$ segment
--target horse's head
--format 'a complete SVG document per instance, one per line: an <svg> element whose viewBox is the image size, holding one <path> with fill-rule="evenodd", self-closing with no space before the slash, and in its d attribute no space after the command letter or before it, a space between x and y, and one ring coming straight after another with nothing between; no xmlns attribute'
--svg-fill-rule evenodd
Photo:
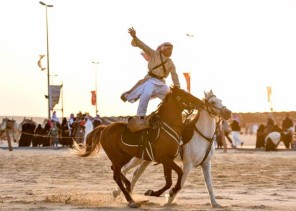
<svg viewBox="0 0 296 211"><path fill-rule="evenodd" d="M223 119L228 120L231 116L231 112L227 107L223 105L221 100L215 96L212 90L211 89L209 93L204 92L205 98L206 109L209 113L211 115L222 117Z"/></svg>
<svg viewBox="0 0 296 211"><path fill-rule="evenodd" d="M191 111L193 109L203 110L205 107L205 105L203 101L194 96L188 92L184 90L174 86L175 87L171 87L172 95L175 99L178 104L181 108L183 110L187 110Z"/></svg>

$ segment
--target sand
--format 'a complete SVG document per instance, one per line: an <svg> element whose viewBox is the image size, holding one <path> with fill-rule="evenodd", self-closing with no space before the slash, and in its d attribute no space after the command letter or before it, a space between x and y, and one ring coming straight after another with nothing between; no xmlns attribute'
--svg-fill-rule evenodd
<svg viewBox="0 0 296 211"><path fill-rule="evenodd" d="M74 155L67 149L34 149L14 148L12 152L3 147L0 151L0 210L123 210L130 210L123 196L114 199L111 192L117 187L112 177L111 163L102 149L96 157L81 158ZM227 153L222 150L217 150L212 162L212 168L213 184L217 201L224 207L216 210L296 210L296 150L282 150L275 152L267 152L253 149L254 136L248 139L247 135L244 139L246 143L242 149L228 149ZM144 192L149 189L157 190L164 185L163 171L161 165L155 166L151 165L146 170L136 185L133 195L134 200L150 200L141 206L140 210L212 210L207 190L204 184L201 168L195 168L188 177L184 187L172 206L164 206L165 200L164 194L158 198L144 196ZM173 174L174 182L176 181L176 174ZM178 160L179 166L183 164ZM5 141L0 147L5 145ZM132 174L128 174L129 179Z"/></svg>

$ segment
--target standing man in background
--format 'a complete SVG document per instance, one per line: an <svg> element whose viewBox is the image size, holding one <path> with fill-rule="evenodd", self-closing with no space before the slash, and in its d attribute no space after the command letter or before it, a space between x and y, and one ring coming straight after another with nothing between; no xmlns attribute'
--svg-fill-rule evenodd
<svg viewBox="0 0 296 211"><path fill-rule="evenodd" d="M287 113L285 118L282 123L283 139L284 144L287 149L291 147L293 136L294 129L293 124L293 122L291 118L289 117L289 113Z"/></svg>

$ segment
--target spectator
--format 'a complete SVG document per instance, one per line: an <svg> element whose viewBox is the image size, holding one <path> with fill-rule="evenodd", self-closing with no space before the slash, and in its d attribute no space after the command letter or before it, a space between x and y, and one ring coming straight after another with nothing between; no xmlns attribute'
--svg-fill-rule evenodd
<svg viewBox="0 0 296 211"><path fill-rule="evenodd" d="M232 143L233 148L235 148L239 146L242 146L243 145L243 141L241 139L240 134L241 128L238 120L237 119L233 119L232 124L231 122L232 138L233 142Z"/></svg>
<svg viewBox="0 0 296 211"><path fill-rule="evenodd" d="M95 118L93 120L93 128L95 128L100 125L102 125L102 121L100 117L101 116L97 114Z"/></svg>
<svg viewBox="0 0 296 211"><path fill-rule="evenodd" d="M292 143L293 133L294 131L292 118L291 120L288 113L287 113L285 118L282 123L283 139L284 144L287 149L291 147Z"/></svg>
<svg viewBox="0 0 296 211"><path fill-rule="evenodd" d="M59 120L56 114L56 111L53 111L52 117L51 120L57 123L59 123Z"/></svg>
<svg viewBox="0 0 296 211"><path fill-rule="evenodd" d="M273 129L275 125L272 114L269 114L267 120L265 131L265 135L267 135L271 132L272 132Z"/></svg>
<svg viewBox="0 0 296 211"><path fill-rule="evenodd" d="M229 135L230 135L231 131L231 129L227 121L226 120L222 120L222 129L224 132L224 134L227 139L231 145L232 147L232 140Z"/></svg>
<svg viewBox="0 0 296 211"><path fill-rule="evenodd" d="M256 148L261 148L265 147L265 125L261 124L260 123L258 130L257 128L256 143Z"/></svg>
<svg viewBox="0 0 296 211"><path fill-rule="evenodd" d="M84 143L86 143L86 138L87 136L93 129L92 117L90 116L86 116L85 119L84 127L85 127L84 139Z"/></svg>
<svg viewBox="0 0 296 211"><path fill-rule="evenodd" d="M281 140L281 133L276 131L274 131L270 133L266 136L265 141L265 147L266 145L265 150L268 151L275 151L277 150L277 146L278 146Z"/></svg>
<svg viewBox="0 0 296 211"><path fill-rule="evenodd" d="M74 121L75 123L76 118L75 118L73 113L71 113L68 121L69 135L70 136L72 136L73 126Z"/></svg>
<svg viewBox="0 0 296 211"><path fill-rule="evenodd" d="M59 133L59 128L58 130L57 123L55 122L53 122L53 126L50 130L50 144L51 146L55 146L57 147L59 143L58 137Z"/></svg>
<svg viewBox="0 0 296 211"><path fill-rule="evenodd" d="M217 128L215 136L215 148L218 149L222 149L223 147L223 130L220 124Z"/></svg>
<svg viewBox="0 0 296 211"><path fill-rule="evenodd" d="M70 148L73 144L72 138L70 138L70 130L68 122L65 116L62 121L61 127L61 131L60 144L63 146L70 146Z"/></svg>

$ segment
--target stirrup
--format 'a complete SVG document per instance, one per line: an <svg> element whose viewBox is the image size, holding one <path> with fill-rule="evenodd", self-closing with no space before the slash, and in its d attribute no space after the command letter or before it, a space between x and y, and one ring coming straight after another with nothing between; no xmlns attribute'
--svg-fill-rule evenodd
<svg viewBox="0 0 296 211"><path fill-rule="evenodd" d="M136 118L133 117L129 119L127 127L131 132L136 132L146 129L150 128L149 120L145 119Z"/></svg>

